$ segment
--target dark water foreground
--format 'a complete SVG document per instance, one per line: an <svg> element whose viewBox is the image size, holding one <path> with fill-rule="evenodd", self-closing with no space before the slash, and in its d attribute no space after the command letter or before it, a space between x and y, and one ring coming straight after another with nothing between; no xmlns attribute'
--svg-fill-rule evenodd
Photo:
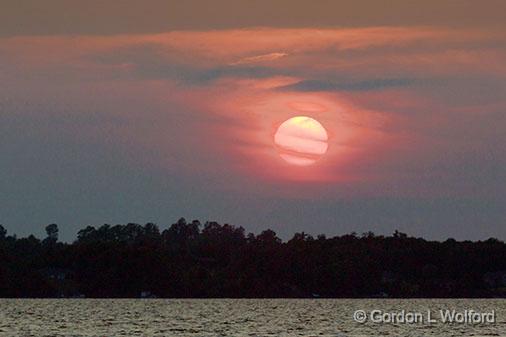
<svg viewBox="0 0 506 337"><path fill-rule="evenodd" d="M298 299L189 299L182 300L134 299L115 300L84 299L9 299L0 301L0 337L21 336L157 336L224 336L228 337L243 336L449 336L506 336L506 300L404 300L382 299L343 300L325 299L310 300ZM440 311L462 313L494 313L495 322L442 322L439 316ZM358 323L354 314L362 309L366 314L367 323ZM377 313L375 320L397 320L397 322L371 322L371 312ZM432 312L432 322L426 322L428 309ZM421 317L426 321L413 322L414 317ZM474 315L475 320L480 316Z"/></svg>

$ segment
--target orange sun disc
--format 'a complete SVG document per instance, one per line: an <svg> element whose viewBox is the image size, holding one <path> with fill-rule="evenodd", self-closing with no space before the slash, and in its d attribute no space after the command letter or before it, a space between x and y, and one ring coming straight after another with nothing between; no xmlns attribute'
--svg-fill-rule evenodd
<svg viewBox="0 0 506 337"><path fill-rule="evenodd" d="M305 116L297 116L287 120L280 125L275 134L274 141L280 155L287 163L300 166L307 166L313 164L327 152L328 148L328 135L326 129L315 119Z"/></svg>

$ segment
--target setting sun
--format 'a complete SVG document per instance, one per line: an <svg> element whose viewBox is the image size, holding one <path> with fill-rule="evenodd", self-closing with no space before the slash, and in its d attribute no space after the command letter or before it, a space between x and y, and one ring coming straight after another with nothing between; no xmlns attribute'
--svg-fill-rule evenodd
<svg viewBox="0 0 506 337"><path fill-rule="evenodd" d="M280 125L275 134L274 141L280 155L287 163L300 166L305 166L314 164L317 160L327 152L328 146L328 134L324 127L316 120L312 118L304 116L297 116L287 120Z"/></svg>

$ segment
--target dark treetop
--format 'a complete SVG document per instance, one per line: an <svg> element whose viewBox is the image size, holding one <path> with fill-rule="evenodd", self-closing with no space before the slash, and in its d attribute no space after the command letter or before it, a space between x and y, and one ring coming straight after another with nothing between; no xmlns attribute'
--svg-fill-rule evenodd
<svg viewBox="0 0 506 337"><path fill-rule="evenodd" d="M77 240L71 244L58 242L58 226L53 224L46 226L47 238L41 241L33 236L19 239L9 235L0 225L0 297L378 297L504 297L506 293L506 244L495 239L477 242L457 242L452 239L441 242L433 242L396 232L391 237L375 236L372 232L359 236L353 234L330 238L320 235L316 239L304 233L297 233L287 242L282 242L273 231L267 230L258 235L246 234L243 228L209 221L202 226L199 221L187 222L181 219L162 233L155 224L104 225L97 228L89 226L79 231Z"/></svg>

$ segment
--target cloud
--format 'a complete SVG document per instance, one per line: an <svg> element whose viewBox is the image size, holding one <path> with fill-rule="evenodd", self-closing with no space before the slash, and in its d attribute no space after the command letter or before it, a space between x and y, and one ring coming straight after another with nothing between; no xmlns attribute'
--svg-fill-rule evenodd
<svg viewBox="0 0 506 337"><path fill-rule="evenodd" d="M377 79L362 81L336 81L314 80L305 80L279 88L279 90L310 92L327 91L365 91L382 89L409 86L414 84L418 81L416 79L400 78L386 78L384 79Z"/></svg>
<svg viewBox="0 0 506 337"><path fill-rule="evenodd" d="M267 54L248 57L243 58L235 62L230 63L230 65L234 65L249 64L253 63L264 62L273 61L279 59L288 55L287 53L275 52Z"/></svg>
<svg viewBox="0 0 506 337"><path fill-rule="evenodd" d="M168 79L173 80L183 85L209 85L218 80L224 78L251 78L256 79L263 78L267 78L278 75L282 72L266 67L256 67L250 66L229 68L225 66L221 67L199 68L194 68L183 65L148 65L144 64L136 67L134 71L140 78L149 79Z"/></svg>
<svg viewBox="0 0 506 337"><path fill-rule="evenodd" d="M452 26L504 27L505 2L501 0L488 0L485 5L477 1L442 1L432 0L420 1L415 4L404 0L390 0L387 7L382 2L366 0L318 1L317 6L312 2L296 0L257 1L243 0L217 0L203 4L201 0L150 0L141 2L137 0L123 0L119 8L115 2L99 0L76 1L60 0L23 0L23 6L19 5L20 0L2 0L2 9L0 13L0 36L26 35L85 34L103 35L120 34L146 34L178 30L218 30L249 27L313 27L324 26L329 27L392 26Z"/></svg>
<svg viewBox="0 0 506 337"><path fill-rule="evenodd" d="M505 40L493 31L428 27L381 27L344 29L268 28L200 31L172 31L161 34L139 34L115 36L60 36L0 38L0 83L8 83L0 93L0 149L6 160L0 161L0 188L6 196L0 213L7 214L5 222L20 224L33 221L35 215L42 222L83 223L97 221L138 221L165 219L183 215L230 219L230 203L238 205L235 219L239 224L264 223L258 214L267 214L265 221L279 222L270 216L284 214L280 222L321 229L324 222L329 232L341 218L354 225L357 218L376 231L375 220L393 226L411 220L419 221L421 235L427 223L441 234L440 224L450 222L472 229L483 225L503 229L504 212L498 206L504 204L506 129L504 88L506 84ZM329 151L316 166L304 171L287 165L273 147L273 133L279 124L296 114L311 115L329 130ZM472 198L497 205L488 209L477 202L469 220L451 203L438 207L440 199ZM432 207L420 207L422 198L441 211L428 218ZM329 202L318 221L312 214L323 202ZM336 204L356 199L356 207L334 208ZM368 207L364 199L395 200ZM271 198L280 199L287 209L276 209ZM408 206L395 201L415 197ZM308 206L305 214L294 200Z"/></svg>
<svg viewBox="0 0 506 337"><path fill-rule="evenodd" d="M210 83L219 78L265 78L269 76L290 76L305 81L293 87L308 90L315 88L337 90L344 85L350 90L368 90L383 86L401 86L406 79L446 74L451 75L467 72L496 74L506 74L506 67L502 61L506 55L504 39L494 32L423 27L376 27L372 28L320 29L275 29L271 28L212 31L176 31L160 34L105 36L84 36L20 37L0 39L0 51L6 72L18 77L14 69L26 70L26 77L45 75L49 79L59 75L75 78L83 71L87 77L105 78L167 79L186 84ZM365 79L379 78L381 80L359 83L352 79Z"/></svg>

